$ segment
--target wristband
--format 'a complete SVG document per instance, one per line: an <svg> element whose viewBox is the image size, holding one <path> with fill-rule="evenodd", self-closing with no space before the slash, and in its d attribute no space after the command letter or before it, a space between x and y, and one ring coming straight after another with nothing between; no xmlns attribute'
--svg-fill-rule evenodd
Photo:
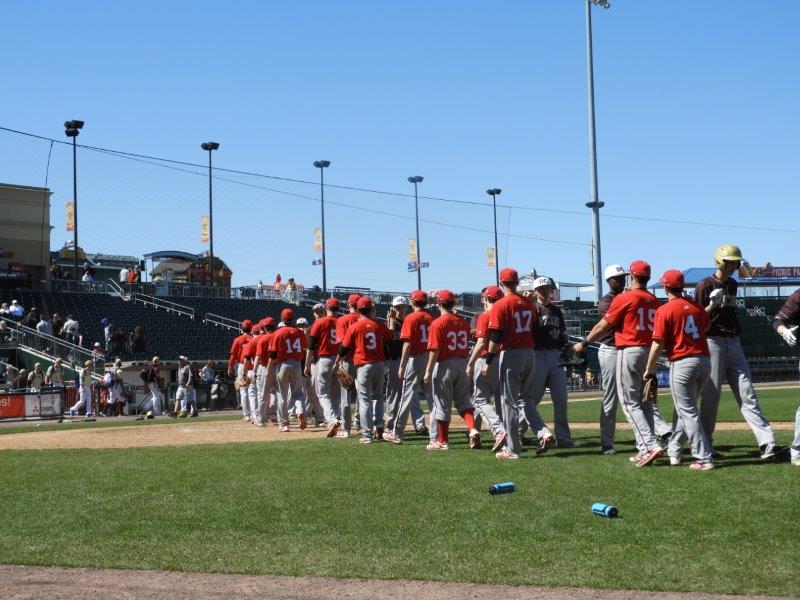
<svg viewBox="0 0 800 600"><path fill-rule="evenodd" d="M486 365L491 365L496 355L488 352L484 360Z"/></svg>

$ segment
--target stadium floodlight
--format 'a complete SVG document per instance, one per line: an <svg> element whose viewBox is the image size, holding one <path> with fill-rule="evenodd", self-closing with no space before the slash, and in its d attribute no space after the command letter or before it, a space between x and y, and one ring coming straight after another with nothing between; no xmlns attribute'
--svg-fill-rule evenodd
<svg viewBox="0 0 800 600"><path fill-rule="evenodd" d="M486 193L492 197L493 201L494 234L494 255L495 263L496 279L499 286L499 275L498 242L497 220L496 211L496 196L501 194L502 190L499 188L491 188L486 190Z"/></svg>
<svg viewBox="0 0 800 600"><path fill-rule="evenodd" d="M80 131L84 126L84 121L78 120L69 120L64 123L65 133L67 137L72 139L73 158L73 252L74 256L73 267L73 279L78 282L78 220L77 197L77 148L76 139Z"/></svg>
<svg viewBox="0 0 800 600"><path fill-rule="evenodd" d="M421 271L422 266L420 245L419 224L418 201L418 184L422 182L424 178L418 175L410 176L406 179L414 185L415 209L416 236L415 240L416 248L416 268L418 284L418 289L422 290Z"/></svg>
<svg viewBox="0 0 800 600"><path fill-rule="evenodd" d="M321 212L321 246L322 268L322 283L323 293L327 296L326 262L326 255L325 242L326 238L325 233L324 189L324 169L329 167L331 163L327 160L318 160L313 162L313 166L320 170L320 190Z"/></svg>
<svg viewBox="0 0 800 600"><path fill-rule="evenodd" d="M593 51L591 9L593 4L604 9L610 8L609 0L586 0L585 11L586 36L587 70L588 112L590 171L590 201L584 205L592 210L593 234L593 261L596 295L596 302L599 302L603 295L603 286L600 231L600 215L599 211L605 204L598 199L598 188L596 138L593 62Z"/></svg>
<svg viewBox="0 0 800 600"><path fill-rule="evenodd" d="M213 243L214 239L213 228L213 187L212 183L213 179L212 152L219 149L220 143L209 141L201 144L201 149L208 152L208 172L209 194L209 263L210 281L212 288L214 285L214 268L213 264L214 256L214 248Z"/></svg>

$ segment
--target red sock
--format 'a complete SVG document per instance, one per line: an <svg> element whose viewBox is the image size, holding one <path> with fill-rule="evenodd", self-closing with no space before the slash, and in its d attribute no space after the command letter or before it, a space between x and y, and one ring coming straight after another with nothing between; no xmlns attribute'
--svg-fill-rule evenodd
<svg viewBox="0 0 800 600"><path fill-rule="evenodd" d="M449 439L449 421L445 421L437 420L438 430L437 438L439 442L444 443L448 443Z"/></svg>
<svg viewBox="0 0 800 600"><path fill-rule="evenodd" d="M469 430L475 429L474 414L474 410L471 409L464 411L461 415L465 422Z"/></svg>

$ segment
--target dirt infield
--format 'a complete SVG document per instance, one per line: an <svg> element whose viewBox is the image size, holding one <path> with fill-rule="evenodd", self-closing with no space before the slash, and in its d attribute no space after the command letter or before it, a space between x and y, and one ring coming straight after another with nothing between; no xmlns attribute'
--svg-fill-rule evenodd
<svg viewBox="0 0 800 600"><path fill-rule="evenodd" d="M13 433L0 436L0 450L95 449L173 446L251 442L268 442L320 438L325 437L326 429L313 427L301 430L294 424L289 433L281 433L272 423L263 429L242 421L224 420L204 421L198 420L153 424L141 424L134 422L126 426L70 429L71 424L63 423L64 430ZM718 423L717 430L744 430L749 429L745 423ZM575 430L596 430L598 425L591 423L570 424ZM774 430L792 430L795 424L788 422L771 423ZM454 429L464 428L464 423L458 418L453 418ZM619 423L617 429L630 429L629 423ZM332 443L343 441L337 438Z"/></svg>
<svg viewBox="0 0 800 600"><path fill-rule="evenodd" d="M568 588L549 588L530 586L513 586L395 580L342 580L314 577L291 577L147 571L99 570L77 568L0 566L0 587L3 597L18 599L36 598L59 599L106 598L185 598L189 599L222 598L251 598L319 600L338 599L413 598L419 600L454 600L496 598L507 600L646 600L721 600L728 599L751 600L755 596L728 596L697 593L669 593Z"/></svg>

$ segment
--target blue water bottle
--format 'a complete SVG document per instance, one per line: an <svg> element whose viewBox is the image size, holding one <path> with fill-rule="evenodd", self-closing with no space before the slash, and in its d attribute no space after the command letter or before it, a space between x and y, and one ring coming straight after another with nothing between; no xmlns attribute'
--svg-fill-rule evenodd
<svg viewBox="0 0 800 600"><path fill-rule="evenodd" d="M608 518L613 518L618 516L618 510L616 507L600 502L596 502L591 507L591 512L597 515L602 516Z"/></svg>
<svg viewBox="0 0 800 600"><path fill-rule="evenodd" d="M490 487L490 494L495 495L500 494L513 493L516 489L516 485L512 482L505 482L501 483L495 484Z"/></svg>

